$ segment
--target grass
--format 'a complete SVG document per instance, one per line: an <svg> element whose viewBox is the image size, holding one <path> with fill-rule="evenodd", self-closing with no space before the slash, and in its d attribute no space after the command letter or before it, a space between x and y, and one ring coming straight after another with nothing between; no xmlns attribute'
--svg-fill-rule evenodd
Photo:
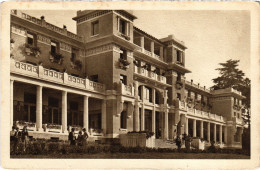
<svg viewBox="0 0 260 170"><path fill-rule="evenodd" d="M102 153L90 154L81 154L77 153L63 154L57 154L37 155L11 155L11 158L39 158L43 158L47 159L49 158L56 159L54 158L61 159L112 159L250 159L250 156L239 154L233 154L213 153L164 153L158 154L158 152L140 153L104 153L100 152Z"/></svg>

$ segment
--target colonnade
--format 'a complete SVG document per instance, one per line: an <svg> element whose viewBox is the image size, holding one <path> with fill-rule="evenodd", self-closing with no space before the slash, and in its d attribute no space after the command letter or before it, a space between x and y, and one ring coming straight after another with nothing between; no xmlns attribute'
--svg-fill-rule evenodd
<svg viewBox="0 0 260 170"><path fill-rule="evenodd" d="M192 135L191 133L192 137L197 137L204 138L204 123L208 124L207 125L206 129L207 133L207 140L210 141L214 141L216 142L222 143L224 137L224 141L226 144L227 140L227 126L222 125L221 123L217 123L208 121L201 120L188 117L186 117L185 128L185 133L188 134L189 134L189 118L190 119L192 120ZM213 125L213 139L211 139L211 125ZM199 132L201 133L197 134L197 126L198 122L200 125L199 129L200 128ZM218 131L219 133L217 134L217 127L218 125ZM218 138L219 140L217 142L217 136L218 135L219 135ZM224 136L223 135L224 133Z"/></svg>
<svg viewBox="0 0 260 170"><path fill-rule="evenodd" d="M43 86L37 85L36 88L36 130L40 132L44 131L43 130L42 125L42 114L43 116L42 110L43 96L42 92L43 90ZM68 92L66 91L62 91L61 94L61 103L62 113L61 117L62 127L62 133L68 133L67 128L67 108L68 102L67 98ZM87 132L89 128L89 96L85 95L83 95L83 108L83 128L86 128ZM11 128L13 125L13 94L14 84L14 80L10 80L10 110L11 114L10 118L10 122ZM102 129L105 130L106 128L106 101L104 100L102 100L102 105L101 109L102 115Z"/></svg>

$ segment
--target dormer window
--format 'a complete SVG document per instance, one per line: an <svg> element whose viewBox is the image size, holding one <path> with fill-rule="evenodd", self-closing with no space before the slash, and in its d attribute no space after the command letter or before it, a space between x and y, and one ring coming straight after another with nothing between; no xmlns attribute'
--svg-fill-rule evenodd
<svg viewBox="0 0 260 170"><path fill-rule="evenodd" d="M94 21L96 22L92 22L91 27L92 27L91 30L91 34L92 36L100 34L99 33L99 21Z"/></svg>

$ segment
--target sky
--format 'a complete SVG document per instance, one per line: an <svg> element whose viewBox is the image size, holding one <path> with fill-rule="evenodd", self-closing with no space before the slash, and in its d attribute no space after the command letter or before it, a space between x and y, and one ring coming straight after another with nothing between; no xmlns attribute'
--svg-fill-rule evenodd
<svg viewBox="0 0 260 170"><path fill-rule="evenodd" d="M188 49L185 52L185 67L193 72L185 75L187 80L189 81L193 78L194 83L200 83L201 86L211 87L213 84L212 79L219 76L219 72L215 69L220 67L218 63L223 63L230 59L236 60L240 60L238 69L241 69L250 79L250 15L249 11L241 10L232 11L230 10L214 11L210 10L198 11L185 10L175 11L160 10L146 11L136 10L132 13L138 17L134 22L135 26L150 34L158 39L166 37L172 33L178 40L184 41ZM25 13L39 18L43 15L46 21L60 27L66 26L69 31L76 33L76 22L72 18L76 16L76 11L47 11L27 11Z"/></svg>

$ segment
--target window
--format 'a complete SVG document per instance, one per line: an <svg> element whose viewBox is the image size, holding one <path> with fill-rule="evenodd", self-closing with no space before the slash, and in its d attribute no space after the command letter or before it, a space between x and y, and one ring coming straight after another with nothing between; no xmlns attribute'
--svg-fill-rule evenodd
<svg viewBox="0 0 260 170"><path fill-rule="evenodd" d="M123 18L118 17L117 21L118 23L118 28L119 32L125 35L129 36L130 32L129 33L130 29L130 25L128 21L121 19Z"/></svg>
<svg viewBox="0 0 260 170"><path fill-rule="evenodd" d="M90 80L96 82L98 82L98 75L92 75L91 77L90 75Z"/></svg>
<svg viewBox="0 0 260 170"><path fill-rule="evenodd" d="M236 112L234 112L234 117L236 117Z"/></svg>
<svg viewBox="0 0 260 170"><path fill-rule="evenodd" d="M177 51L177 61L181 63L182 63L182 52L178 50Z"/></svg>
<svg viewBox="0 0 260 170"><path fill-rule="evenodd" d="M120 19L120 25L119 30L122 34L126 34L126 22L124 20Z"/></svg>
<svg viewBox="0 0 260 170"><path fill-rule="evenodd" d="M181 94L179 93L177 93L177 96L178 100L181 100Z"/></svg>
<svg viewBox="0 0 260 170"><path fill-rule="evenodd" d="M156 91L155 94L155 104L159 104L159 92Z"/></svg>
<svg viewBox="0 0 260 170"><path fill-rule="evenodd" d="M240 114L238 112L237 114L237 118L239 119L240 118Z"/></svg>
<svg viewBox="0 0 260 170"><path fill-rule="evenodd" d="M77 57L78 50L73 48L72 47L71 60L72 62L75 61L76 57Z"/></svg>
<svg viewBox="0 0 260 170"><path fill-rule="evenodd" d="M58 52L57 48L58 46L56 42L51 41L51 52L52 54L56 54Z"/></svg>
<svg viewBox="0 0 260 170"><path fill-rule="evenodd" d="M70 104L70 110L78 110L78 103L76 102L71 101Z"/></svg>
<svg viewBox="0 0 260 170"><path fill-rule="evenodd" d="M177 73L177 81L181 81L181 74L179 73Z"/></svg>
<svg viewBox="0 0 260 170"><path fill-rule="evenodd" d="M96 22L92 22L91 28L92 26L91 34L92 36L100 34L99 33L99 21L94 21Z"/></svg>
<svg viewBox="0 0 260 170"><path fill-rule="evenodd" d="M123 75L120 75L120 80L122 83L122 84L126 85L127 83L127 76Z"/></svg>
<svg viewBox="0 0 260 170"><path fill-rule="evenodd" d="M27 33L27 44L31 46L35 46L36 45L35 42L35 35L31 33Z"/></svg>
<svg viewBox="0 0 260 170"><path fill-rule="evenodd" d="M191 91L188 91L188 97L191 97Z"/></svg>
<svg viewBox="0 0 260 170"><path fill-rule="evenodd" d="M127 125L127 112L126 111L122 111L120 117L120 128L124 129L128 128L126 127Z"/></svg>
<svg viewBox="0 0 260 170"><path fill-rule="evenodd" d="M123 49L121 49L122 52L120 54L120 59L128 60L127 59L127 51Z"/></svg>

